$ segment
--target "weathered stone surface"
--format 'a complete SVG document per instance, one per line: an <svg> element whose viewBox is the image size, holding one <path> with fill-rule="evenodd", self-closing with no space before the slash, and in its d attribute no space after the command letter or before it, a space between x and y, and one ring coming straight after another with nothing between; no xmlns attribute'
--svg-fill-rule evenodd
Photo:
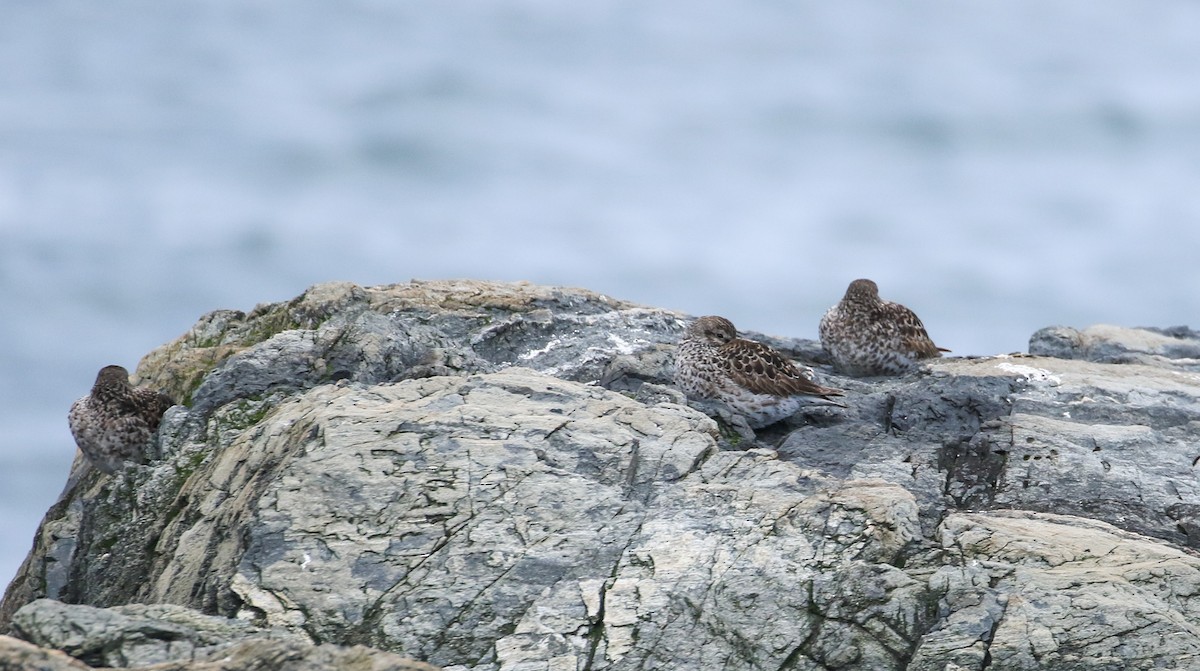
<svg viewBox="0 0 1200 671"><path fill-rule="evenodd" d="M155 650L156 633L145 648L132 644L146 632L166 632L202 662L210 646L193 625L125 609L131 603L175 604L301 640L219 638L242 651L302 661L390 651L456 670L595 669L1183 669L1200 665L1196 605L1200 512L1200 374L1191 368L1190 332L1090 328L1084 340L1060 329L1038 332L1030 350L1063 355L939 360L920 373L893 379L830 379L846 393L846 408L803 414L754 434L691 409L670 382L672 350L683 316L571 289L473 282L419 282L391 287L317 286L292 302L206 316L189 334L148 356L137 374L191 402L168 413L161 430L161 460L107 477L82 469L43 523L34 549L0 609L0 627L39 596L112 608L80 628L81 641L118 640L105 650ZM770 344L819 365L819 345L774 337ZM75 650L69 640L28 635L49 646Z"/></svg>
<svg viewBox="0 0 1200 671"><path fill-rule="evenodd" d="M217 456L203 490L255 492L256 500L220 498L211 517L188 523L185 531L167 527L166 536L187 536L150 590L150 600L182 600L199 583L218 601L234 600L243 614L263 617L271 624L301 627L315 639L368 642L440 663L488 656L491 645L519 615L535 605L540 589L610 574L641 520L656 484L684 478L716 450L711 420L684 407L667 405L650 408L613 392L567 382L526 369L512 367L499 373L465 377L439 377L368 388L350 384L320 387L281 406L261 424L253 446ZM224 520L248 508L253 528L236 542L223 534ZM280 463L270 482L252 486L265 461ZM195 557L229 557L229 562L198 564ZM197 543L211 547L208 553L194 552Z"/></svg>
<svg viewBox="0 0 1200 671"><path fill-rule="evenodd" d="M1200 371L1200 334L1186 327L1158 328L1128 328L1110 325L1095 325L1082 330L1059 326L1043 328L1030 338L1029 353L1035 355L1084 360L1102 363L1140 363Z"/></svg>
<svg viewBox="0 0 1200 671"><path fill-rule="evenodd" d="M959 561L939 568L928 582L939 595L939 609L952 612L940 629L927 634L909 670L942 670L949 661L966 668L1046 668L1071 670L1117 669L1200 668L1200 560L1192 553L1119 530L1107 524L1069 516L1010 511L993 514L953 514L940 528L942 548Z"/></svg>
<svg viewBox="0 0 1200 671"><path fill-rule="evenodd" d="M608 379L616 387L638 390L643 375L652 375L659 384L669 382L669 359L661 355L681 327L680 315L617 301L587 290L451 280L366 288L344 283L317 285L290 302L260 306L249 314L223 310L204 316L188 333L146 356L133 377L170 392L192 407L169 410L160 429L163 464L151 469L131 469L110 480L82 468L71 477L72 493L52 509L35 539L35 546L0 608L0 628L20 605L42 596L103 606L150 599L146 576L156 574L161 544L179 540L161 537L168 521L178 530L196 515L182 489L186 480L209 501L224 495L203 484L212 455L239 439L278 404L304 390L342 380L373 384L431 375L497 371L516 364L574 380ZM227 589L202 591L202 600L186 602L216 613L216 598ZM211 562L229 561L228 556L195 556L188 570L204 573ZM251 478L259 484L271 479L275 463L269 460ZM239 539L234 538L220 549L237 555ZM644 352L658 367L639 361ZM234 529L236 518L221 521Z"/></svg>
<svg viewBox="0 0 1200 671"><path fill-rule="evenodd" d="M15 631L36 645L0 636L0 669L64 671L96 667L164 671L170 669L240 671L268 668L276 670L378 669L392 671L436 671L436 667L363 646L314 645L285 630L263 630L245 622L204 615L180 606L135 604L104 609L40 599L20 609L13 618Z"/></svg>
<svg viewBox="0 0 1200 671"><path fill-rule="evenodd" d="M170 662L129 670L134 671L254 671L270 669L270 671L325 671L336 670L357 671L438 671L436 667L397 655L361 646L313 645L270 639L248 639L228 646L205 651L192 660Z"/></svg>
<svg viewBox="0 0 1200 671"><path fill-rule="evenodd" d="M674 341L680 315L616 300L586 290L465 280L368 287L344 283L316 285L291 302L259 306L249 314L223 310L207 315L184 336L148 355L137 371L139 379L152 382L203 413L236 400L290 392L341 379L371 384L434 374L489 372L512 365L521 365L571 380L590 381L598 380L613 357Z"/></svg>
<svg viewBox="0 0 1200 671"><path fill-rule="evenodd" d="M84 671L91 668L61 651L46 649L19 639L8 636L0 635L0 671Z"/></svg>
<svg viewBox="0 0 1200 671"><path fill-rule="evenodd" d="M42 646L62 651L94 666L115 667L140 666L192 658L203 649L249 638L275 638L287 641L306 642L297 634L284 630L264 630L243 621L203 615L185 607L168 604L143 605L133 604L104 609L81 605L70 605L42 598L23 607L13 616L13 628L24 639Z"/></svg>

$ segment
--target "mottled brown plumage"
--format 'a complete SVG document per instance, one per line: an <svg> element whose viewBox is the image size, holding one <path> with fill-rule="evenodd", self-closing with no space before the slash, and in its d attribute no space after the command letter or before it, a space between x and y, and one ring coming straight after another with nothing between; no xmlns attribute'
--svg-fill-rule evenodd
<svg viewBox="0 0 1200 671"><path fill-rule="evenodd" d="M934 344L921 321L911 310L900 304L880 299L876 282L866 279L857 279L850 284L842 300L827 311L820 321L819 332L821 343L833 360L835 368L844 373L857 376L896 375L909 371L921 360L940 357L942 352L949 351Z"/></svg>
<svg viewBox="0 0 1200 671"><path fill-rule="evenodd" d="M791 361L775 350L761 343L737 337L735 326L727 319L717 316L705 316L697 319L688 327L676 353L676 383L690 398L720 401L734 411L746 417L749 427L758 428L773 423L793 414L804 405L824 401L829 404L841 405L827 399L843 393L839 390L817 384Z"/></svg>
<svg viewBox="0 0 1200 671"><path fill-rule="evenodd" d="M90 394L77 400L71 407L68 417L69 425L78 447L91 462L106 473L114 473L128 461L143 461L144 450L157 430L163 413L175 403L166 395L149 389L132 387L127 372L122 366L111 365L100 369Z"/></svg>

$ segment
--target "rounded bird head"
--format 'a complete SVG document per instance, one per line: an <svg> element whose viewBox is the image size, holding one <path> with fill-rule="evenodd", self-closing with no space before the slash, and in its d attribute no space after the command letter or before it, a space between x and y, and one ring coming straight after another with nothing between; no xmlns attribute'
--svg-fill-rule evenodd
<svg viewBox="0 0 1200 671"><path fill-rule="evenodd" d="M877 285L874 281L867 279L856 279L849 285L845 295L845 300L858 301L876 301L880 298Z"/></svg>
<svg viewBox="0 0 1200 671"><path fill-rule="evenodd" d="M696 319L687 329L686 333L688 337L707 341L720 346L733 340L737 337L736 328L729 320L719 316L704 316Z"/></svg>
<svg viewBox="0 0 1200 671"><path fill-rule="evenodd" d="M125 386L129 386L129 376L128 372L124 367L117 365L108 365L101 369L97 375L94 388L108 388Z"/></svg>

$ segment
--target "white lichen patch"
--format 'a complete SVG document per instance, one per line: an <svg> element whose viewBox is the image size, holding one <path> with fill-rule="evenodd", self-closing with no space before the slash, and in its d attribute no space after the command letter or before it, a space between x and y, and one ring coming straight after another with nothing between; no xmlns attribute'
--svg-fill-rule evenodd
<svg viewBox="0 0 1200 671"><path fill-rule="evenodd" d="M553 338L543 348L524 352L517 357L523 361L527 361L547 353L561 344L560 338Z"/></svg>
<svg viewBox="0 0 1200 671"><path fill-rule="evenodd" d="M635 349L633 346L622 338L615 334L608 334L608 339L614 346L617 353L623 355L630 355L634 353Z"/></svg>
<svg viewBox="0 0 1200 671"><path fill-rule="evenodd" d="M1006 372L1019 375L1032 382L1047 382L1053 385L1061 384L1061 379L1057 376L1044 369L1034 367L1025 365L1003 362L996 364L997 368Z"/></svg>

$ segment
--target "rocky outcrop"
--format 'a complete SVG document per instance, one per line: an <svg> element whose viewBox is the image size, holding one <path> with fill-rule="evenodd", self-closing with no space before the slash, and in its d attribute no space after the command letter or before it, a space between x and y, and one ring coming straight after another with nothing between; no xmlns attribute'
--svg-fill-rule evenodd
<svg viewBox="0 0 1200 671"><path fill-rule="evenodd" d="M320 285L292 302L208 315L180 339L148 355L136 375L189 402L167 412L152 463L105 477L78 461L71 488L47 514L32 551L0 609L0 625L43 649L0 638L0 656L62 650L91 665L252 664L266 654L349 668L352 659L390 669L393 653L450 669L1119 669L1186 668L1199 663L1200 525L1195 469L1200 459L1200 374L1194 371L1192 332L1043 330L1031 342L1031 351L1058 355L939 360L918 374L892 379L842 379L818 367L822 382L846 389L845 409L816 408L752 436L692 408L670 384L671 352L684 316L571 289L472 282L418 282L388 287ZM811 364L823 363L815 343L775 338L770 343Z"/></svg>

